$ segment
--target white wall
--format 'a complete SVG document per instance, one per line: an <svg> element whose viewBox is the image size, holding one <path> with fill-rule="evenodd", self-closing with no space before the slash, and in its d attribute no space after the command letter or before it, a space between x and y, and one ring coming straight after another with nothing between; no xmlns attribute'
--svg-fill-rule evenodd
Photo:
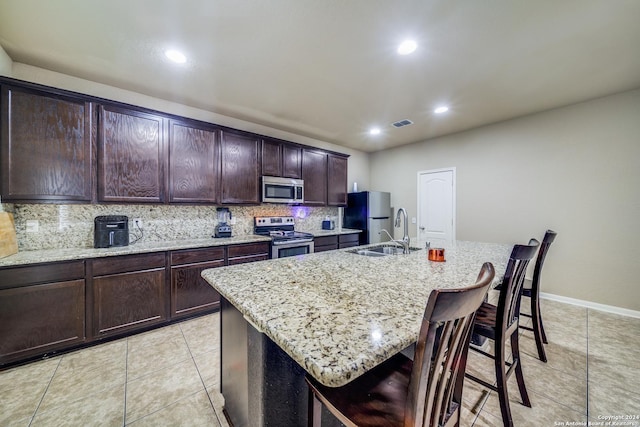
<svg viewBox="0 0 640 427"><path fill-rule="evenodd" d="M547 227L558 231L558 237L552 246L544 268L542 292L640 311L640 90L635 90L410 145L371 154L371 186L377 190L392 192L392 206L407 208L411 217L417 215L417 171L455 166L457 170L457 239L476 240L515 243L526 243L531 236L541 239ZM411 235L417 235L413 225Z"/></svg>
<svg viewBox="0 0 640 427"><path fill-rule="evenodd" d="M10 62L8 67L13 71L5 75L18 79L86 94L153 109L163 112L182 116L269 136L350 155L348 162L348 188L352 188L353 182L362 183L365 187L369 185L369 154L322 141L270 128L266 126L232 118L207 111L117 88L31 66L13 61L12 68ZM3 66L2 51L0 55L0 75L3 74Z"/></svg>
<svg viewBox="0 0 640 427"><path fill-rule="evenodd" d="M4 76L11 77L12 73L12 68L13 62L11 59L1 46L0 47L0 76Z"/></svg>

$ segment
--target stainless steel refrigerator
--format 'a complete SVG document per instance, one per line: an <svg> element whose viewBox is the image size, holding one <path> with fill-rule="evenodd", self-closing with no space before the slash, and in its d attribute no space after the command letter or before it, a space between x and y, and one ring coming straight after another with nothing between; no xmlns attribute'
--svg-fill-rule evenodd
<svg viewBox="0 0 640 427"><path fill-rule="evenodd" d="M386 233L381 233L381 229L386 229L389 233L393 234L391 217L390 193L386 192L364 191L362 192L348 193L347 207L344 210L343 226L347 228L364 230L360 235L360 244L364 244L384 242L390 240Z"/></svg>

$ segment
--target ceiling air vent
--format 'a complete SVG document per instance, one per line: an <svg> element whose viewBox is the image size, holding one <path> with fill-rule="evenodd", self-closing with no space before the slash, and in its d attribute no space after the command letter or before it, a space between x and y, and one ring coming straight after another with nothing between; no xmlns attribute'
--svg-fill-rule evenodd
<svg viewBox="0 0 640 427"><path fill-rule="evenodd" d="M403 119L405 120L402 120L392 123L392 126L399 128L413 124L413 122L408 119Z"/></svg>

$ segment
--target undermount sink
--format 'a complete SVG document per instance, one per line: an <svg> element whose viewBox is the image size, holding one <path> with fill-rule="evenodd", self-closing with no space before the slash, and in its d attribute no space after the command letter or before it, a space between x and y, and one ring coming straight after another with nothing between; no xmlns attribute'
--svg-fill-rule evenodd
<svg viewBox="0 0 640 427"><path fill-rule="evenodd" d="M389 245L381 245L360 249L355 249L347 252L354 253L360 255L372 257L383 257L389 255L403 255L403 248L399 246ZM422 249L417 247L409 247L410 252Z"/></svg>

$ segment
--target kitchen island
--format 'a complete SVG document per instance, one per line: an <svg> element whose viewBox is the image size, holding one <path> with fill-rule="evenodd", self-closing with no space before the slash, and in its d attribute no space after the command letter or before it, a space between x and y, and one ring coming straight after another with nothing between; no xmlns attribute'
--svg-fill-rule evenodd
<svg viewBox="0 0 640 427"><path fill-rule="evenodd" d="M493 262L499 278L506 267L512 245L459 241L446 248L446 262L429 262L425 248L406 255L392 255L381 257L367 257L353 253L353 248L274 260L264 263L206 270L201 275L222 295L221 316L221 390L225 399L225 410L236 427L244 425L303 425L306 421L306 388L303 378L307 372L324 385L340 387L413 344L416 340L429 293L435 288L453 288L473 284L484 261Z"/></svg>

